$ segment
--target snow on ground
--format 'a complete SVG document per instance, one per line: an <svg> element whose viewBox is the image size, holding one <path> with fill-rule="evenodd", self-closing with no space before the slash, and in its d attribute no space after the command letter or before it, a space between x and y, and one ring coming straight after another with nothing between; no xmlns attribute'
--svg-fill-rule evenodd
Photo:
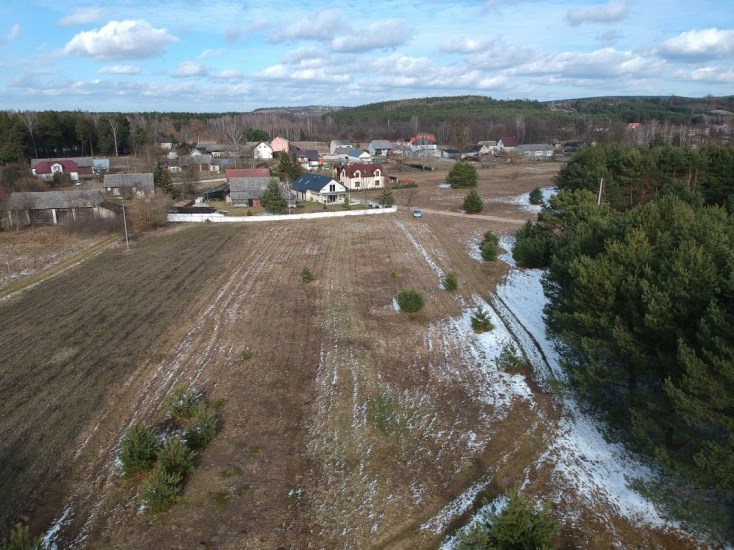
<svg viewBox="0 0 734 550"><path fill-rule="evenodd" d="M552 476L556 490L552 497L559 505L572 492L590 509L599 504L602 510L611 508L614 513L648 526L676 528L678 524L664 520L650 502L630 488L630 481L636 479L650 480L656 475L655 471L621 445L605 439L602 425L580 410L575 401L567 397L562 399L563 412L550 446L527 472L530 477L534 470L549 465L553 470ZM500 332L507 331L513 334L512 338L529 359L540 382L565 381L556 342L547 333L542 310L547 302L541 282L544 271L535 269L520 269L511 258L513 237L503 237L500 244L508 252L499 257L512 267L504 282L498 286L496 295L491 301L495 315L502 320L497 325ZM446 515L452 515L471 506L467 501L477 486L471 488L423 526L435 525ZM450 550L458 540L455 535L443 542L442 550ZM472 521L477 522L478 513Z"/></svg>
<svg viewBox="0 0 734 550"><path fill-rule="evenodd" d="M518 206L520 210L527 212L540 212L542 205L536 205L530 204L529 197L529 193L524 193L524 194L494 198L485 200L484 202L509 204ZM556 187L546 187L541 189L544 203L548 203L549 199L558 192Z"/></svg>

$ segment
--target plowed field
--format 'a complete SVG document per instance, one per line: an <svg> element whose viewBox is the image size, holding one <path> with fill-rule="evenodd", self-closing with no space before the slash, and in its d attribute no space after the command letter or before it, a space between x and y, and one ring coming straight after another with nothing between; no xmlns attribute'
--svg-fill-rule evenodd
<svg viewBox="0 0 734 550"><path fill-rule="evenodd" d="M28 512L34 531L45 530L56 520L54 539L63 548L435 548L462 518L445 514L447 504L473 486L482 487L473 495L493 497L523 480L553 439L560 413L554 397L541 391L527 375L506 373L491 366L497 351L470 329L467 312L485 301L509 268L503 262L481 263L470 256L483 232L510 233L533 214L507 203L494 207L488 199L485 212L505 221L427 213L415 220L407 212L371 217L224 227L205 224L147 237L130 248L109 250L0 304L0 499L4 525ZM196 458L196 470L188 477L180 500L169 513L151 516L140 509L140 478L122 479L116 462L120 439L134 420L163 428L165 398L179 384L200 389L218 417L219 435ZM625 547L680 547L686 542L651 528L644 531L620 518L608 539ZM486 199L511 196L548 182L550 169L527 179L482 180L479 191ZM456 212L456 207L432 197L458 193L426 180L416 199L421 206ZM397 311L393 298L402 289L415 288L427 297L424 311L410 315ZM607 538L594 535L600 525L565 524L561 539L567 546ZM448 271L458 274L459 290L448 294L439 284ZM554 494L540 471L532 481L537 497ZM300 283L297 276L305 265L316 275L313 283ZM578 517L595 516L580 509Z"/></svg>

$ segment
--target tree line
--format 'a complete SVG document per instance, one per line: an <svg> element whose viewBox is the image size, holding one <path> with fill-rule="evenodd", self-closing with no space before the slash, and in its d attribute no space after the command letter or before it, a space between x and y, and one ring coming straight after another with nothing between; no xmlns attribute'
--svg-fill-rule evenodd
<svg viewBox="0 0 734 550"><path fill-rule="evenodd" d="M521 265L547 268L544 285L549 302L546 312L549 326L564 342L565 367L571 383L580 396L640 449L686 481L688 491L724 510L726 529L734 526L734 297L734 223L731 208L734 189L731 185L732 150L685 151L600 149L582 152L557 176L561 190L540 213L536 224L529 223L518 232L514 256ZM598 204L598 170L603 168L612 185L609 201ZM686 162L666 164L660 160L678 154ZM621 160L621 164L600 162L600 158Z"/></svg>

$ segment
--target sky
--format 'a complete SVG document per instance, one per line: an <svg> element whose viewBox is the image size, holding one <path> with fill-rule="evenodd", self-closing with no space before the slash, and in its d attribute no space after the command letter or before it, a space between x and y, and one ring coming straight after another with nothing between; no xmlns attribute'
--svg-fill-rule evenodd
<svg viewBox="0 0 734 550"><path fill-rule="evenodd" d="M436 96L483 95L498 99L529 99L545 101L608 95L720 96L734 94L734 8L727 0L615 0L596 2L585 0L371 0L363 2L293 2L141 0L0 0L0 110L76 110L103 112L185 111L190 112L247 112L258 108L313 105L352 106L388 100Z"/></svg>

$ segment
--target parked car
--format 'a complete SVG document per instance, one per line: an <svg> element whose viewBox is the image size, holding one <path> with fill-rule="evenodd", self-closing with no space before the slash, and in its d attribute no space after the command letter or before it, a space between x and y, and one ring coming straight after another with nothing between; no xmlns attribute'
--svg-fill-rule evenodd
<svg viewBox="0 0 734 550"><path fill-rule="evenodd" d="M422 211L419 209L413 209L412 211L412 215L414 218L418 218L422 217Z"/></svg>

